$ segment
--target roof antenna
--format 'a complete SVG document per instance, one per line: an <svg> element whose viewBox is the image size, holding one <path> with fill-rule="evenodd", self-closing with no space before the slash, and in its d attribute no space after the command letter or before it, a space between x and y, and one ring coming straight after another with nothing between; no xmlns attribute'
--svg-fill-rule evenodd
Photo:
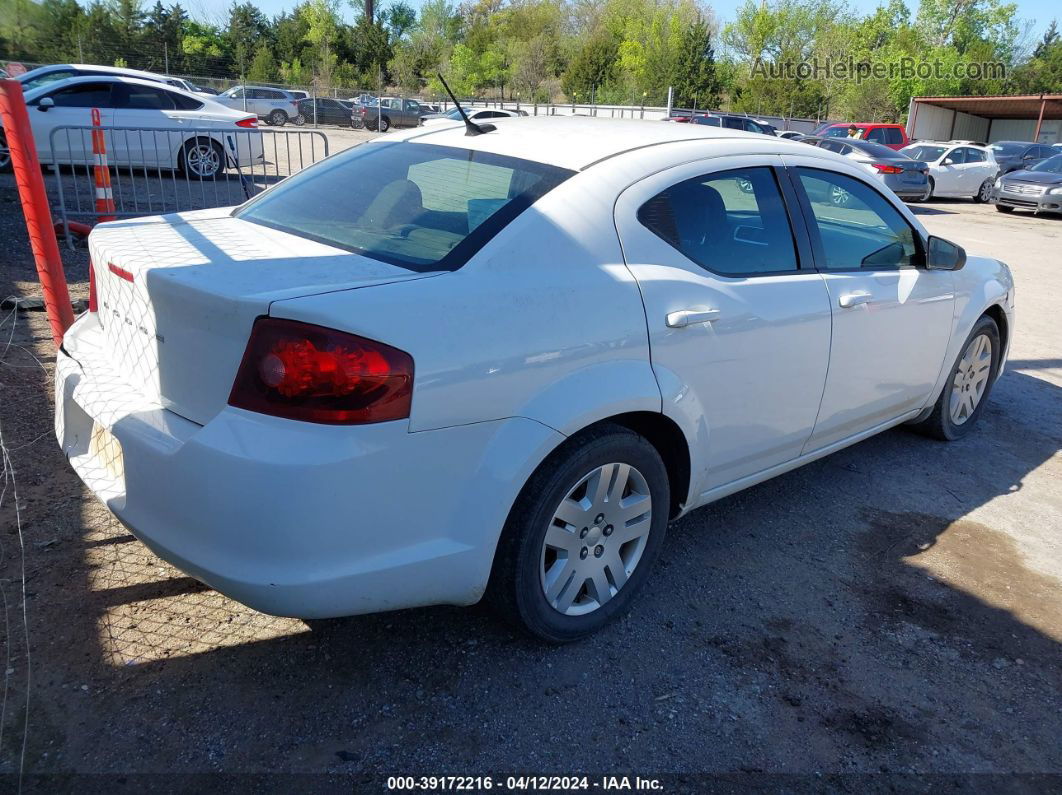
<svg viewBox="0 0 1062 795"><path fill-rule="evenodd" d="M463 120L466 128L466 136L475 136L496 130L495 126L489 123L477 124L471 121L467 114L440 73L436 74L449 95Z"/></svg>

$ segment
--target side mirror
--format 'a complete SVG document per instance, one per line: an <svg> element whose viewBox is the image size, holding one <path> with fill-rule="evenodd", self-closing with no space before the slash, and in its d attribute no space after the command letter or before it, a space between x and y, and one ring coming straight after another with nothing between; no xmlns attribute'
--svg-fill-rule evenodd
<svg viewBox="0 0 1062 795"><path fill-rule="evenodd" d="M928 239L926 267L931 270L946 270L953 271L961 269L966 263L967 256L965 251L962 247L947 240L936 236L930 236Z"/></svg>
<svg viewBox="0 0 1062 795"><path fill-rule="evenodd" d="M54 99L51 97L44 97L37 103L38 110L42 112L46 112L50 109L55 106Z"/></svg>
<svg viewBox="0 0 1062 795"><path fill-rule="evenodd" d="M941 164L945 166L955 164L955 160L951 157L949 156L944 159Z"/></svg>

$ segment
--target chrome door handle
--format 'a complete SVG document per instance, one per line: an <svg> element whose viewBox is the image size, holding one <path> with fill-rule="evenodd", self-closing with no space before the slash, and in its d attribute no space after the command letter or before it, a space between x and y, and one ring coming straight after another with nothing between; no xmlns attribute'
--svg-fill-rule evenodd
<svg viewBox="0 0 1062 795"><path fill-rule="evenodd" d="M838 303L841 308L850 308L864 304L869 304L871 301L871 295L869 292L860 291L840 295Z"/></svg>
<svg viewBox="0 0 1062 795"><path fill-rule="evenodd" d="M683 328L695 324L711 322L717 319L720 313L719 309L694 310L690 309L667 313L665 321L668 328Z"/></svg>

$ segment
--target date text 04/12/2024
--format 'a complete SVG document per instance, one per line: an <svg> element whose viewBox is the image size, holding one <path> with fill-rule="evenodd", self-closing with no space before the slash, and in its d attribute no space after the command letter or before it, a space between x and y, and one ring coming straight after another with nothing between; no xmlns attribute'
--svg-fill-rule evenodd
<svg viewBox="0 0 1062 795"><path fill-rule="evenodd" d="M664 788L658 779L635 776L603 776L599 778L586 776L520 775L502 778L490 776L388 776L386 783L387 791L432 791L469 792L497 790L502 792L595 790L606 791L659 791Z"/></svg>

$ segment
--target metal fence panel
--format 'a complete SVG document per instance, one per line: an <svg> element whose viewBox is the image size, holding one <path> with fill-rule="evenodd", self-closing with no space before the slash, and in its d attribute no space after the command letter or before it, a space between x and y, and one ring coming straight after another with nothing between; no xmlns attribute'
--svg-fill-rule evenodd
<svg viewBox="0 0 1062 795"><path fill-rule="evenodd" d="M48 154L42 153L41 162L52 165L57 173L59 213L69 245L73 245L68 226L70 219L99 217L95 168L98 161L93 150L93 130L102 132L114 204L113 217L132 217L236 205L330 154L326 134L317 130L212 128L166 129L123 127L60 126L51 130Z"/></svg>

